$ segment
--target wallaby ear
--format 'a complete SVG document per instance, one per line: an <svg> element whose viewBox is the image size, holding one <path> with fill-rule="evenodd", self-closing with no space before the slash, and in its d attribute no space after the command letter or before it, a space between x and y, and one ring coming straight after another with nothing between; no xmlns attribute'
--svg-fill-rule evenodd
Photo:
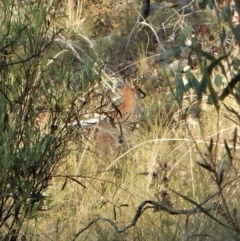
<svg viewBox="0 0 240 241"><path fill-rule="evenodd" d="M140 88L136 83L136 79L132 79L134 78L130 76L125 76L123 80L124 80L124 84L126 84L131 88L136 90L138 95L139 100L140 99L144 99L146 96L146 95Z"/></svg>
<svg viewBox="0 0 240 241"><path fill-rule="evenodd" d="M146 93L141 90L140 87L136 86L136 89L139 93L139 99L144 99L146 97Z"/></svg>
<svg viewBox="0 0 240 241"><path fill-rule="evenodd" d="M123 80L124 80L124 84L127 84L130 88L134 88L135 86L133 82L133 78L130 76L125 76Z"/></svg>

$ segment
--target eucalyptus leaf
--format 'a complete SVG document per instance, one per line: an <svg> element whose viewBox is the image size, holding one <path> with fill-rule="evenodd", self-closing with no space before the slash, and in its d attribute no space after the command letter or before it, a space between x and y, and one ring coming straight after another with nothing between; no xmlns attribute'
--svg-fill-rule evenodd
<svg viewBox="0 0 240 241"><path fill-rule="evenodd" d="M187 26L180 32L183 34L187 37L191 36L193 30L191 26Z"/></svg>
<svg viewBox="0 0 240 241"><path fill-rule="evenodd" d="M203 163L197 162L197 164L209 171L212 172L214 172L214 170L211 165L207 163Z"/></svg>
<svg viewBox="0 0 240 241"><path fill-rule="evenodd" d="M207 3L208 5L209 0L199 0L197 1L200 9L206 9Z"/></svg>
<svg viewBox="0 0 240 241"><path fill-rule="evenodd" d="M177 84L177 96L180 107L182 105L183 97L185 92L185 88L181 74L178 72L175 78L175 80Z"/></svg>
<svg viewBox="0 0 240 241"><path fill-rule="evenodd" d="M240 80L240 73L238 73L228 84L225 88L220 96L219 100L220 98L220 100L224 100L232 91L235 86Z"/></svg>
<svg viewBox="0 0 240 241"><path fill-rule="evenodd" d="M215 77L214 81L216 86L219 87L220 87L224 84L223 83L222 75L217 74Z"/></svg>
<svg viewBox="0 0 240 241"><path fill-rule="evenodd" d="M223 180L224 169L225 167L225 161L224 159L221 163L218 173L218 184L221 185Z"/></svg>
<svg viewBox="0 0 240 241"><path fill-rule="evenodd" d="M189 69L187 72L186 70L186 75L191 86L191 87L195 89L197 93L199 93L200 87L200 83L198 79L196 79L196 78Z"/></svg>
<svg viewBox="0 0 240 241"><path fill-rule="evenodd" d="M166 50L164 53L167 58L172 57L176 56L175 55L174 51L170 49L171 50Z"/></svg>

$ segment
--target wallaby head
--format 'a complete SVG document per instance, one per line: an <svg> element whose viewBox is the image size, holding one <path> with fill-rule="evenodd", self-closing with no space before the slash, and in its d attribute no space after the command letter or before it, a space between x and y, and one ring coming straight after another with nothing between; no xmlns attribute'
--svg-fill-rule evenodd
<svg viewBox="0 0 240 241"><path fill-rule="evenodd" d="M121 114L121 118L120 119L125 120L132 122L136 122L137 120L138 115L139 111L139 100L145 98L146 96L146 94L136 85L131 77L125 77L124 80L123 94L122 101L121 105L118 108ZM119 119L119 115L118 118Z"/></svg>
<svg viewBox="0 0 240 241"><path fill-rule="evenodd" d="M122 103L118 106L114 106L115 110L110 112L106 113L106 119L99 122L94 132L94 138L96 141L97 146L101 149L107 149L119 143L129 143L131 139L131 130L135 130L136 122L138 117L139 109L139 99L145 98L146 94L133 82L132 78L128 77L124 79L124 85L122 91Z"/></svg>

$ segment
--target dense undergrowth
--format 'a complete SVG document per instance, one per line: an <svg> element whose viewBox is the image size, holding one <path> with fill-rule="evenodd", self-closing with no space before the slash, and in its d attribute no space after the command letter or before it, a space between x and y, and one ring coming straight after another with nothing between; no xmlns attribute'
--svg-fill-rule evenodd
<svg viewBox="0 0 240 241"><path fill-rule="evenodd" d="M230 4L218 5L209 1L202 1L199 9L198 2L194 3L195 12L185 16L177 4L153 2L151 6L149 21L137 22L141 7L138 1L96 1L82 0L24 1L12 1L2 0L0 7L1 14L0 63L0 95L1 131L0 160L1 164L0 187L0 240L183 240L239 240L240 231L239 222L239 44L238 26L234 23ZM104 113L116 95L116 81L126 75L137 77L138 83L147 94L147 98L142 101L138 127L129 146L118 146L105 152L99 150L81 125L81 120L95 113ZM213 16L210 6L220 12L219 17ZM240 9L236 1L235 10Z"/></svg>

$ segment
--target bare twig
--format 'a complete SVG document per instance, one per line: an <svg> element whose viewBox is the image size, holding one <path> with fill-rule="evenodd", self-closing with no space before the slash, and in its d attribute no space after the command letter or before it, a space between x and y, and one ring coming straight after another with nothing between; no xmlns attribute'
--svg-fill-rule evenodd
<svg viewBox="0 0 240 241"><path fill-rule="evenodd" d="M141 21L143 22L139 22L139 24L146 26L150 28L154 34L158 43L160 47L163 51L164 52L165 52L165 48L164 47L160 41L157 34L155 30L150 24L145 21Z"/></svg>
<svg viewBox="0 0 240 241"><path fill-rule="evenodd" d="M73 239L73 241L76 240L76 239L81 233L85 231L92 226L92 225L102 219L100 218L98 218L92 221L86 226L80 230L76 233Z"/></svg>
<svg viewBox="0 0 240 241"><path fill-rule="evenodd" d="M163 211L168 213L172 215L189 215L194 214L203 213L203 208L194 207L193 209L178 210L170 208L164 205L160 202L152 200L144 200L138 207L132 220L129 224L122 228L118 227L119 226L115 222L110 219L106 218L102 218L100 217L94 220L89 223L85 227L80 229L74 236L73 241L82 233L88 229L95 223L99 221L104 221L109 223L114 229L117 233L121 233L134 226L143 213L148 209L154 209L154 211ZM216 207L216 205L212 205L214 206L204 209L205 212L208 212L212 210ZM212 196L211 194L207 200L209 200ZM203 203L207 202L206 201L205 199Z"/></svg>

